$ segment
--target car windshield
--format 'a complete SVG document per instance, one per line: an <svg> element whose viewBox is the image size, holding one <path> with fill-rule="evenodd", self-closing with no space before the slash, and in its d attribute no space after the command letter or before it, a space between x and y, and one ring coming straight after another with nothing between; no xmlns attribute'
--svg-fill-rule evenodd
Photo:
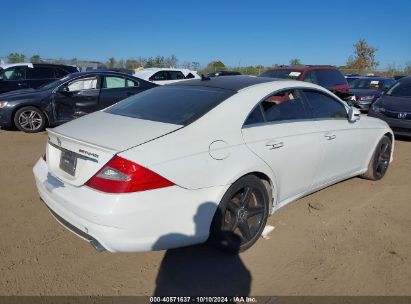
<svg viewBox="0 0 411 304"><path fill-rule="evenodd" d="M43 85L38 88L43 89L51 89L59 85L69 78L70 77L66 76L62 78L54 81L50 83L46 84Z"/></svg>
<svg viewBox="0 0 411 304"><path fill-rule="evenodd" d="M124 100L105 110L108 113L130 117L180 125L187 125L199 118L223 101L234 94L234 91L216 88L197 86L180 86L163 86L154 88L135 95Z"/></svg>
<svg viewBox="0 0 411 304"><path fill-rule="evenodd" d="M387 92L386 95L396 97L411 97L411 79L409 80L403 81L399 81L394 84Z"/></svg>
<svg viewBox="0 0 411 304"><path fill-rule="evenodd" d="M395 81L396 80L392 80L388 79L386 80L380 79L357 79L349 83L350 90L351 89L367 89L382 90L391 86Z"/></svg>
<svg viewBox="0 0 411 304"><path fill-rule="evenodd" d="M61 80L56 80L52 82L51 83L45 84L39 87L41 89L49 89L54 88L54 87L59 85L61 82Z"/></svg>
<svg viewBox="0 0 411 304"><path fill-rule="evenodd" d="M259 77L281 78L282 79L298 79L299 77L302 73L301 71L288 69L279 69L277 70L270 70L266 71L259 75L261 76Z"/></svg>

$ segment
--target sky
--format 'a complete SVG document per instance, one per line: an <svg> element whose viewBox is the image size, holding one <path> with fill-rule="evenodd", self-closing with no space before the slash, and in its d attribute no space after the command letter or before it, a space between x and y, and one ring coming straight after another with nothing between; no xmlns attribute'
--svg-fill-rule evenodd
<svg viewBox="0 0 411 304"><path fill-rule="evenodd" d="M298 58L305 64L321 64L344 65L354 50L353 44L363 37L371 46L379 48L375 57L380 63L379 69L385 69L389 63L401 66L411 61L411 0L405 0L346 0L342 1L332 0L246 0L218 0L176 0L172 1L124 0L107 1L87 0L61 1L57 0L19 1L7 0L1 2L0 57L5 57L11 52L18 52L30 56L37 53L43 58L73 58L104 61L111 57L122 59L143 57L176 55L180 64L186 61L197 61L203 66L212 61L219 60L229 66L288 64L291 59Z"/></svg>

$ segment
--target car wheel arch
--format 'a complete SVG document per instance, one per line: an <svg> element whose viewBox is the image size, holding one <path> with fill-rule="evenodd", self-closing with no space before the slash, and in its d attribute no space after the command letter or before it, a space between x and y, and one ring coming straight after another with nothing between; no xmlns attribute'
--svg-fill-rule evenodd
<svg viewBox="0 0 411 304"><path fill-rule="evenodd" d="M246 176L251 175L255 176L260 179L265 186L267 190L267 193L269 197L270 207L269 205L270 214L272 214L273 206L275 206L277 202L277 186L273 176L270 177L269 174L265 173L261 171L252 171L235 178L236 179L231 182L231 184L233 184Z"/></svg>
<svg viewBox="0 0 411 304"><path fill-rule="evenodd" d="M394 136L391 132L387 132L383 131L384 132L380 132L379 136L377 136L376 135L375 140L372 146L369 147L371 148L370 151L368 153L365 164L364 165L364 172L366 171L370 162L373 157L375 150L380 140L385 136L387 136L391 142L392 145L391 158L392 159L394 151Z"/></svg>
<svg viewBox="0 0 411 304"><path fill-rule="evenodd" d="M46 128L48 126L50 126L50 119L47 113L41 109L38 105L30 104L23 104L18 106L13 110L13 111L11 115L11 121L13 125L14 129L16 127L15 125L14 118L18 110L25 107L34 107L40 111L42 112L46 119L45 124Z"/></svg>

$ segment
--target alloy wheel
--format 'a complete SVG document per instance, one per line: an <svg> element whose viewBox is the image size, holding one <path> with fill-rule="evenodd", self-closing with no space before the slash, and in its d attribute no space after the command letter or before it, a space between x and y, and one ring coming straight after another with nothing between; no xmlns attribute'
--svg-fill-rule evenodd
<svg viewBox="0 0 411 304"><path fill-rule="evenodd" d="M224 217L223 230L232 232L241 238L241 246L253 240L259 232L264 221L265 207L262 193L258 189L248 186L246 186L235 193L235 194L228 203L225 212Z"/></svg>
<svg viewBox="0 0 411 304"><path fill-rule="evenodd" d="M380 144L379 149L377 156L375 160L375 172L378 178L381 178L386 172L389 164L391 153L391 143L389 140L385 140L387 141L384 141Z"/></svg>
<svg viewBox="0 0 411 304"><path fill-rule="evenodd" d="M37 111L31 110L27 110L22 112L21 112L18 117L18 122L21 127L25 130L30 131L34 131L38 129L42 126L43 122L43 118L41 116Z"/></svg>

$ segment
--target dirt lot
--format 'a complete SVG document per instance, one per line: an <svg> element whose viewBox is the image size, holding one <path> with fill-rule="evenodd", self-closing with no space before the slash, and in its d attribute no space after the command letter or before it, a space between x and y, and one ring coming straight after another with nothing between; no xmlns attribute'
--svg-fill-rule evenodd
<svg viewBox="0 0 411 304"><path fill-rule="evenodd" d="M0 295L148 295L163 293L174 294L208 294L215 295L239 292L243 294L266 295L411 295L411 141L397 141L395 159L383 181L375 182L354 178L338 184L302 199L280 210L268 220L275 228L269 240L262 239L250 250L237 257L226 255L203 245L168 251L128 254L97 253L87 242L83 241L61 227L52 217L37 195L32 174L32 167L43 152L46 139L46 133L33 135L0 130L0 232Z"/></svg>

